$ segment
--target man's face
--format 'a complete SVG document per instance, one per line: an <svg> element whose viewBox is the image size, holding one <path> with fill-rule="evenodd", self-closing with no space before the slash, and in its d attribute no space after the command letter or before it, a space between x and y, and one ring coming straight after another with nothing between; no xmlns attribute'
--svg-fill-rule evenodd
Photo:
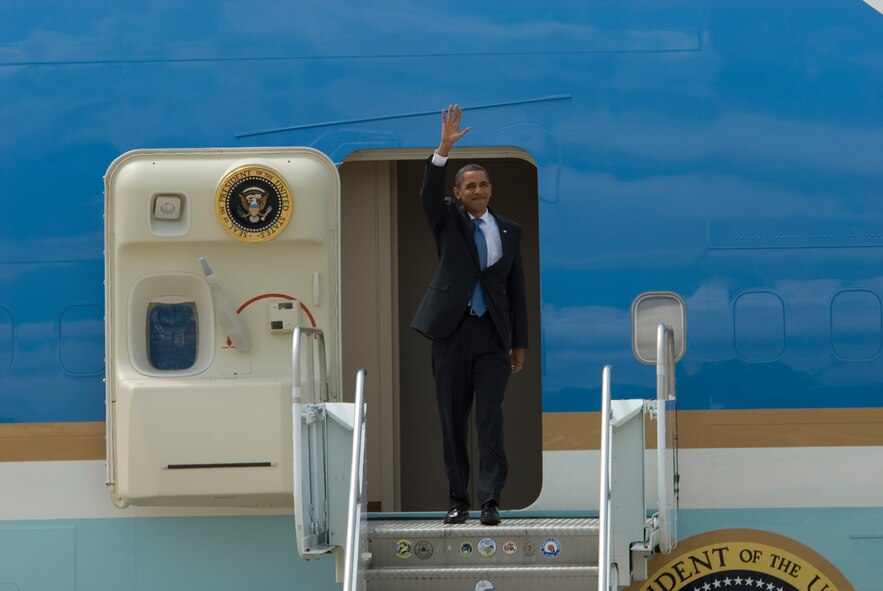
<svg viewBox="0 0 883 591"><path fill-rule="evenodd" d="M482 171L470 171L463 173L460 185L454 187L454 197L464 205L465 209L475 217L479 217L484 214L487 209L491 196L492 188L486 174Z"/></svg>

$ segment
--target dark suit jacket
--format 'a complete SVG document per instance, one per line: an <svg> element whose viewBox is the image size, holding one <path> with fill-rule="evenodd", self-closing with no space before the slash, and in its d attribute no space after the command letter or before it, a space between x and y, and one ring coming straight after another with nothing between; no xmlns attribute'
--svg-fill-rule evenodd
<svg viewBox="0 0 883 591"><path fill-rule="evenodd" d="M458 326L466 312L477 280L481 280L490 315L506 350L516 347L527 347L527 317L524 278L520 249L522 229L519 224L491 211L499 227L502 245L502 259L481 271L473 233L473 223L465 209L454 200L445 196L445 168L433 165L430 160L427 164L421 192L422 205L435 240L439 259L438 267L410 326L432 339L449 337Z"/></svg>

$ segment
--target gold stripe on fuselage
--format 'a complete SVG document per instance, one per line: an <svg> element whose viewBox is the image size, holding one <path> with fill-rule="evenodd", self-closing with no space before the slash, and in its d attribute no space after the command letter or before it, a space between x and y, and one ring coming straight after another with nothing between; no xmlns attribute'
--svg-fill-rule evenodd
<svg viewBox="0 0 883 591"><path fill-rule="evenodd" d="M883 446L883 408L861 408L857 409L794 409L703 411L679 411L677 416L680 449ZM0 424L0 462L98 460L105 458L105 422L68 422L64 423L22 423ZM600 412L576 412L571 413L544 413L543 418L543 451L600 450ZM655 421L645 420L647 448L655 448Z"/></svg>
<svg viewBox="0 0 883 591"><path fill-rule="evenodd" d="M847 446L883 446L883 408L837 409L801 409L682 411L677 412L678 447L682 449L728 448L834 447ZM544 413L543 418L543 451L600 450L600 412L583 412L578 413ZM648 419L645 423L647 448L655 448L655 422Z"/></svg>
<svg viewBox="0 0 883 591"><path fill-rule="evenodd" d="M96 460L105 458L105 422L28 423L0 424L0 461L8 462L21 461L51 461Z"/></svg>

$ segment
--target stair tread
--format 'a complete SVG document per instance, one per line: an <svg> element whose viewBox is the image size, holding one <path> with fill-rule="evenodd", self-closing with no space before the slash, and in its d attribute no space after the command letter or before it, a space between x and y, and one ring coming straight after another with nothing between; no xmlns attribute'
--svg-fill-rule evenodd
<svg viewBox="0 0 883 591"><path fill-rule="evenodd" d="M431 578L435 576L454 577L473 577L481 575L498 577L521 577L534 575L553 576L598 576L598 566L560 565L505 565L503 566L462 566L440 567L410 568L393 567L369 569L365 571L366 578L375 579L398 578Z"/></svg>
<svg viewBox="0 0 883 591"><path fill-rule="evenodd" d="M594 518L542 518L516 519L504 517L503 523L496 526L483 526L476 517L463 524L444 524L440 519L428 520L381 520L368 522L366 532L369 538L378 538L390 536L406 537L411 536L439 537L490 536L498 537L505 536L534 535L546 531L556 536L589 535L597 535L599 528L599 520ZM477 518L479 512L474 512Z"/></svg>

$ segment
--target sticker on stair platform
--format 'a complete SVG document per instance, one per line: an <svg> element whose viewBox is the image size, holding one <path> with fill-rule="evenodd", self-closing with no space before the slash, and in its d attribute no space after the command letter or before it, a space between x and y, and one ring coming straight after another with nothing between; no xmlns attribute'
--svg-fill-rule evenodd
<svg viewBox="0 0 883 591"><path fill-rule="evenodd" d="M493 539L489 538L484 538L478 542L478 551L482 556L489 557L495 554L496 550L496 543Z"/></svg>
<svg viewBox="0 0 883 591"><path fill-rule="evenodd" d="M484 579L479 581L478 581L474 587L475 591L493 591L495 586L488 580Z"/></svg>
<svg viewBox="0 0 883 591"><path fill-rule="evenodd" d="M425 540L421 540L416 543L414 547L414 553L417 558L425 560L431 557L433 553L433 547L430 542Z"/></svg>
<svg viewBox="0 0 883 591"><path fill-rule="evenodd" d="M473 545L469 542L463 542L460 547L460 554L465 557L471 556L473 552Z"/></svg>
<svg viewBox="0 0 883 591"><path fill-rule="evenodd" d="M533 556L535 552L535 547L533 543L534 542L526 542L524 545L524 552L526 556Z"/></svg>
<svg viewBox="0 0 883 591"><path fill-rule="evenodd" d="M396 542L396 554L398 558L403 559L409 559L412 555L412 546L410 541L404 539Z"/></svg>
<svg viewBox="0 0 883 591"><path fill-rule="evenodd" d="M556 558L560 554L561 550L561 543L557 538L551 537L544 540L541 547L541 550L544 556L548 558Z"/></svg>
<svg viewBox="0 0 883 591"><path fill-rule="evenodd" d="M508 555L514 555L517 551L517 545L514 541L510 540L504 543L502 547L503 552Z"/></svg>

